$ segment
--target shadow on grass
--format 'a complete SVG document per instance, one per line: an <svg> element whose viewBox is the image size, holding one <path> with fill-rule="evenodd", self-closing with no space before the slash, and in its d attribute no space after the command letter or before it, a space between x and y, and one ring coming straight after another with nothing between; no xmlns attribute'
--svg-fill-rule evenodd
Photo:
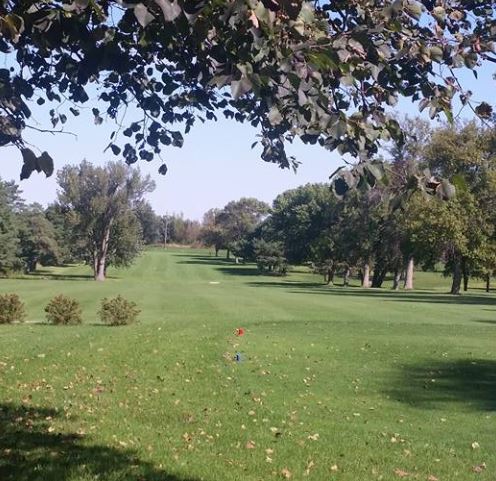
<svg viewBox="0 0 496 481"><path fill-rule="evenodd" d="M481 411L496 411L496 361L480 359L461 359L456 361L446 361L412 365L403 367L393 385L394 387L385 392L393 399L420 408L433 409L446 408L446 404L455 403L464 405L467 409Z"/></svg>
<svg viewBox="0 0 496 481"><path fill-rule="evenodd" d="M441 292L411 291L394 291L388 288L376 289L365 289L351 286L347 288L328 286L324 284L315 282L279 281L267 281L248 282L248 286L255 287L276 288L285 289L290 293L309 294L335 296L341 298L347 296L357 298L378 299L405 302L435 303L461 305L477 305L496 306L496 297L489 295L483 295L465 294L456 296Z"/></svg>
<svg viewBox="0 0 496 481"><path fill-rule="evenodd" d="M30 274L26 278L41 278L49 280L71 280L75 281L82 280L87 280L94 281L94 276L91 274L84 275L80 274L60 273L55 273L49 270L45 269L40 269ZM119 279L115 276L111 276L107 275L105 279Z"/></svg>
<svg viewBox="0 0 496 481"><path fill-rule="evenodd" d="M477 320L474 322L480 323L494 325L496 326L496 320Z"/></svg>
<svg viewBox="0 0 496 481"><path fill-rule="evenodd" d="M150 463L140 460L132 450L115 448L108 446L90 444L81 436L75 433L65 433L49 432L51 420L60 415L55 409L45 408L26 407L10 404L0 404L0 480L5 481L66 481L80 479L94 479L128 481L193 481L195 480L176 477L156 468Z"/></svg>
<svg viewBox="0 0 496 481"><path fill-rule="evenodd" d="M9 280L51 280L74 281L94 281L94 277L90 274L86 275L81 274L61 273L62 272L56 273L47 269L39 269L36 271L28 274L9 276L2 279ZM111 276L107 275L105 279L120 279L116 276Z"/></svg>
<svg viewBox="0 0 496 481"><path fill-rule="evenodd" d="M255 265L250 263L242 264L236 264L234 259L229 259L211 256L197 255L173 254L177 257L186 257L189 259L180 261L177 264L186 265L198 265L211 266L224 274L238 276L259 276L260 274Z"/></svg>

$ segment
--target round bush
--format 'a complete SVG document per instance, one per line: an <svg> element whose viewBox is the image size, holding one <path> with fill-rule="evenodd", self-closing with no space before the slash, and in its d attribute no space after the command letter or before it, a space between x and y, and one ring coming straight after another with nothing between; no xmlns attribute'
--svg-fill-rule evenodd
<svg viewBox="0 0 496 481"><path fill-rule="evenodd" d="M127 300L119 295L117 297L109 299L105 298L102 301L99 316L102 322L111 326L127 325L136 322L137 318L141 311L137 309L136 303Z"/></svg>
<svg viewBox="0 0 496 481"><path fill-rule="evenodd" d="M23 322L25 319L25 314L24 303L20 299L18 295L13 293L8 293L0 295L0 324L10 324L16 322Z"/></svg>
<svg viewBox="0 0 496 481"><path fill-rule="evenodd" d="M77 300L63 295L58 295L52 299L45 308L47 322L57 325L74 325L81 324L82 320L82 311L80 305Z"/></svg>

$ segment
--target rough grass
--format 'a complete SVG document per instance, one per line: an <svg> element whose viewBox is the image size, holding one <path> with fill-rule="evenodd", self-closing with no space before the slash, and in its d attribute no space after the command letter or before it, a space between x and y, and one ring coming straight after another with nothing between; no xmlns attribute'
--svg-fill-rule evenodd
<svg viewBox="0 0 496 481"><path fill-rule="evenodd" d="M110 272L111 279L102 284L93 282L86 268L76 266L42 271L35 276L0 281L0 292L16 292L26 301L27 325L0 326L0 480L5 481L128 481L216 481L285 479L302 480L389 480L402 479L462 481L496 479L496 296L477 289L457 298L447 295L449 281L435 274L417 273L417 292L393 292L322 286L320 278L299 270L284 278L259 277L252 266L235 265L208 255L208 251L155 249L147 252L131 270ZM139 325L107 328L96 321L101 298L119 294L135 301L142 310ZM43 308L50 298L60 293L77 298L83 307L83 326L57 327L43 324ZM236 326L247 330L242 338L233 335ZM237 364L231 359L239 351L245 359Z"/></svg>

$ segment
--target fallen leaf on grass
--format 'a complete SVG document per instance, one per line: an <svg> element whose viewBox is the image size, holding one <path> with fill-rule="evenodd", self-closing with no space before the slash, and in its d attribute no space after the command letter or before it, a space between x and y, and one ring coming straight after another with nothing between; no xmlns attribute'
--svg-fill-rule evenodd
<svg viewBox="0 0 496 481"><path fill-rule="evenodd" d="M409 476L409 473L398 468L394 470L394 474L398 475L397 476L402 478L405 477Z"/></svg>
<svg viewBox="0 0 496 481"><path fill-rule="evenodd" d="M319 439L319 435L320 434L316 433L312 435L309 435L308 438L310 440L317 441Z"/></svg>
<svg viewBox="0 0 496 481"><path fill-rule="evenodd" d="M480 473L484 470L486 469L486 463L484 462L479 465L473 466L472 470L476 473Z"/></svg>
<svg viewBox="0 0 496 481"><path fill-rule="evenodd" d="M284 468L281 470L281 474L284 478L288 479L292 477L292 473L286 468Z"/></svg>
<svg viewBox="0 0 496 481"><path fill-rule="evenodd" d="M429 481L439 481L437 477L432 475L429 475L427 479Z"/></svg>
<svg viewBox="0 0 496 481"><path fill-rule="evenodd" d="M247 450L248 449L255 449L256 445L255 446L255 442L251 441L248 441L245 446Z"/></svg>
<svg viewBox="0 0 496 481"><path fill-rule="evenodd" d="M304 475L308 476L310 474L310 470L315 466L315 464L313 460L310 460L308 463L304 473Z"/></svg>
<svg viewBox="0 0 496 481"><path fill-rule="evenodd" d="M472 449L474 450L480 448L480 446L478 442L474 441L471 445Z"/></svg>
<svg viewBox="0 0 496 481"><path fill-rule="evenodd" d="M338 471L338 467L337 464L333 464L335 465L332 465L330 469L332 472L336 472Z"/></svg>

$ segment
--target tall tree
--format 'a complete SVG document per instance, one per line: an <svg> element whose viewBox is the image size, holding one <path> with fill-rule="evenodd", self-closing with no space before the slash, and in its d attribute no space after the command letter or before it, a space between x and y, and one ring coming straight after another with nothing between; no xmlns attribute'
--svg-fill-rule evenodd
<svg viewBox="0 0 496 481"><path fill-rule="evenodd" d="M199 241L201 226L199 222L195 220L185 219L183 213L170 215L168 219L169 231L169 236L170 242L185 245L191 245Z"/></svg>
<svg viewBox="0 0 496 481"><path fill-rule="evenodd" d="M142 238L145 245L151 245L161 241L160 226L160 218L154 211L150 203L145 200L140 200L135 203L134 212L140 224Z"/></svg>
<svg viewBox="0 0 496 481"><path fill-rule="evenodd" d="M45 215L52 225L54 229L59 253L59 260L63 263L68 263L76 261L79 259L84 258L83 254L78 250L79 244L74 242L74 238L70 221L67 210L67 206L62 206L57 202L49 204L45 210Z"/></svg>
<svg viewBox="0 0 496 481"><path fill-rule="evenodd" d="M274 238L283 242L285 254L289 262L296 263L312 260L312 253L318 252L312 249L315 242L323 235L327 235L329 227L334 223L335 206L337 201L327 184L307 184L300 187L283 192L274 200L268 224Z"/></svg>
<svg viewBox="0 0 496 481"><path fill-rule="evenodd" d="M237 201L231 201L222 209L216 213L215 222L215 226L220 229L227 253L229 259L232 244L241 240L252 233L269 212L269 207L266 203L253 198L242 198Z"/></svg>
<svg viewBox="0 0 496 481"><path fill-rule="evenodd" d="M211 209L204 214L201 231L200 232L200 239L203 244L210 247L213 247L215 251L215 256L217 257L220 250L226 247L227 243L227 235L225 231L218 221L218 216L221 209Z"/></svg>
<svg viewBox="0 0 496 481"><path fill-rule="evenodd" d="M0 273L5 274L20 267L20 261L18 257L18 223L17 218L22 203L18 186L13 181L8 182L0 180Z"/></svg>
<svg viewBox="0 0 496 481"><path fill-rule="evenodd" d="M125 231L122 224L130 226L130 216L134 216L132 210L136 203L143 198L144 194L153 190L155 186L148 176L143 178L139 170L130 168L121 163L109 163L104 167L98 167L84 161L78 166L65 166L57 175L59 187L58 201L67 213L72 229L74 241L80 248L86 261L92 266L95 280L104 281L106 269L110 262L116 264L123 259L127 263L136 255L138 249L129 249L129 244L140 245L139 229ZM116 242L115 236L117 232L126 232L135 234L122 245Z"/></svg>
<svg viewBox="0 0 496 481"><path fill-rule="evenodd" d="M35 204L24 208L19 215L19 247L20 251L19 256L24 261L26 272L34 272L39 262L45 266L59 264L61 255L57 240L55 228L47 218L41 205Z"/></svg>
<svg viewBox="0 0 496 481"><path fill-rule="evenodd" d="M494 208L496 204L496 194L494 178L496 167L495 133L493 129L484 128L473 121L462 125L446 126L435 131L424 152L425 160L433 173L452 180L457 188L457 197L450 206L455 212L458 237L451 245L446 265L447 271L453 274L452 293L459 293L462 279L466 290L471 271L480 271L484 263L489 263L492 257L494 222Z"/></svg>

